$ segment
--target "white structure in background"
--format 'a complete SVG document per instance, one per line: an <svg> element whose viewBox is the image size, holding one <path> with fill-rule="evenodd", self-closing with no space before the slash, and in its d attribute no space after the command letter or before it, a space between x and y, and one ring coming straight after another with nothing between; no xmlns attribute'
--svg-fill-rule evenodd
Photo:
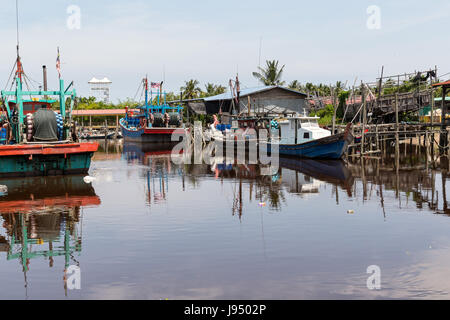
<svg viewBox="0 0 450 320"><path fill-rule="evenodd" d="M110 101L110 87L112 83L108 78L104 78L100 80L94 77L88 82L90 86L90 95L94 97L99 101L103 101L105 103L109 103Z"/></svg>

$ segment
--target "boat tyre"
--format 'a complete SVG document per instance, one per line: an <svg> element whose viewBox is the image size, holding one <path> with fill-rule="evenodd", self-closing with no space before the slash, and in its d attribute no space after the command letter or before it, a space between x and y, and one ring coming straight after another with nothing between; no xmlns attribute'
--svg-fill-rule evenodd
<svg viewBox="0 0 450 320"><path fill-rule="evenodd" d="M31 142L33 138L33 116L32 114L28 114L26 117L26 138L28 142Z"/></svg>
<svg viewBox="0 0 450 320"><path fill-rule="evenodd" d="M59 113L55 112L57 123L58 133L58 138L61 142L63 139L63 127L64 125L62 117Z"/></svg>

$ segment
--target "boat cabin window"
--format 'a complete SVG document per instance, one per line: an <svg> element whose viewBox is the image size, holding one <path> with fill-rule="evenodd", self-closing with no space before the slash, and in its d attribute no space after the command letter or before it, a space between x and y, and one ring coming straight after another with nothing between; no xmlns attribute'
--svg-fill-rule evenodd
<svg viewBox="0 0 450 320"><path fill-rule="evenodd" d="M318 120L316 119L312 119L310 123L312 127L319 127Z"/></svg>
<svg viewBox="0 0 450 320"><path fill-rule="evenodd" d="M305 132L304 135L304 139L310 139L310 133L309 132Z"/></svg>
<svg viewBox="0 0 450 320"><path fill-rule="evenodd" d="M33 104L27 103L23 103L23 111L27 112L32 111L33 111Z"/></svg>

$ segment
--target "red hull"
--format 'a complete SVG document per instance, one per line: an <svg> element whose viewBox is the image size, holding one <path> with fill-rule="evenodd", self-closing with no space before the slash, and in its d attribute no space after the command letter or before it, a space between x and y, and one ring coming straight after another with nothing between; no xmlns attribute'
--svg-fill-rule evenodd
<svg viewBox="0 0 450 320"><path fill-rule="evenodd" d="M6 201L0 203L2 209L2 213L32 212L32 211L48 209L52 207L76 207L97 206L101 204L100 198L97 196L63 196L46 199L32 200L28 200Z"/></svg>
<svg viewBox="0 0 450 320"><path fill-rule="evenodd" d="M97 143L71 143L69 144L55 144L17 145L10 145L0 146L0 157L5 156L30 155L58 155L77 154L82 153L95 152L98 150L99 144Z"/></svg>
<svg viewBox="0 0 450 320"><path fill-rule="evenodd" d="M144 134L162 134L166 135L179 134L184 134L186 131L184 129L174 128L147 128L149 129L144 129Z"/></svg>

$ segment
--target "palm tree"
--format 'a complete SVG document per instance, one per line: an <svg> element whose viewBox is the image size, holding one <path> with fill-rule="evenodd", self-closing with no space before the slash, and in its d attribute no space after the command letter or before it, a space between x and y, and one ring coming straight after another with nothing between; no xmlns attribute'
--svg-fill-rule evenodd
<svg viewBox="0 0 450 320"><path fill-rule="evenodd" d="M221 85L216 85L212 83L207 83L209 84L205 85L206 92L204 93L205 97L213 96L221 94L225 92L227 88Z"/></svg>
<svg viewBox="0 0 450 320"><path fill-rule="evenodd" d="M192 99L196 98L200 95L202 91L201 90L198 86L200 81L192 79L188 81L185 81L185 86L180 88L183 92L183 96L188 99Z"/></svg>
<svg viewBox="0 0 450 320"><path fill-rule="evenodd" d="M272 60L274 61L266 61L266 67L264 68L258 67L259 72L253 72L253 76L259 80L262 83L267 86L272 85L284 85L285 81L281 81L282 74L284 70L285 65L284 65L279 69L278 65L278 61Z"/></svg>
<svg viewBox="0 0 450 320"><path fill-rule="evenodd" d="M296 90L301 90L301 85L297 80L293 80L288 86L289 89Z"/></svg>

